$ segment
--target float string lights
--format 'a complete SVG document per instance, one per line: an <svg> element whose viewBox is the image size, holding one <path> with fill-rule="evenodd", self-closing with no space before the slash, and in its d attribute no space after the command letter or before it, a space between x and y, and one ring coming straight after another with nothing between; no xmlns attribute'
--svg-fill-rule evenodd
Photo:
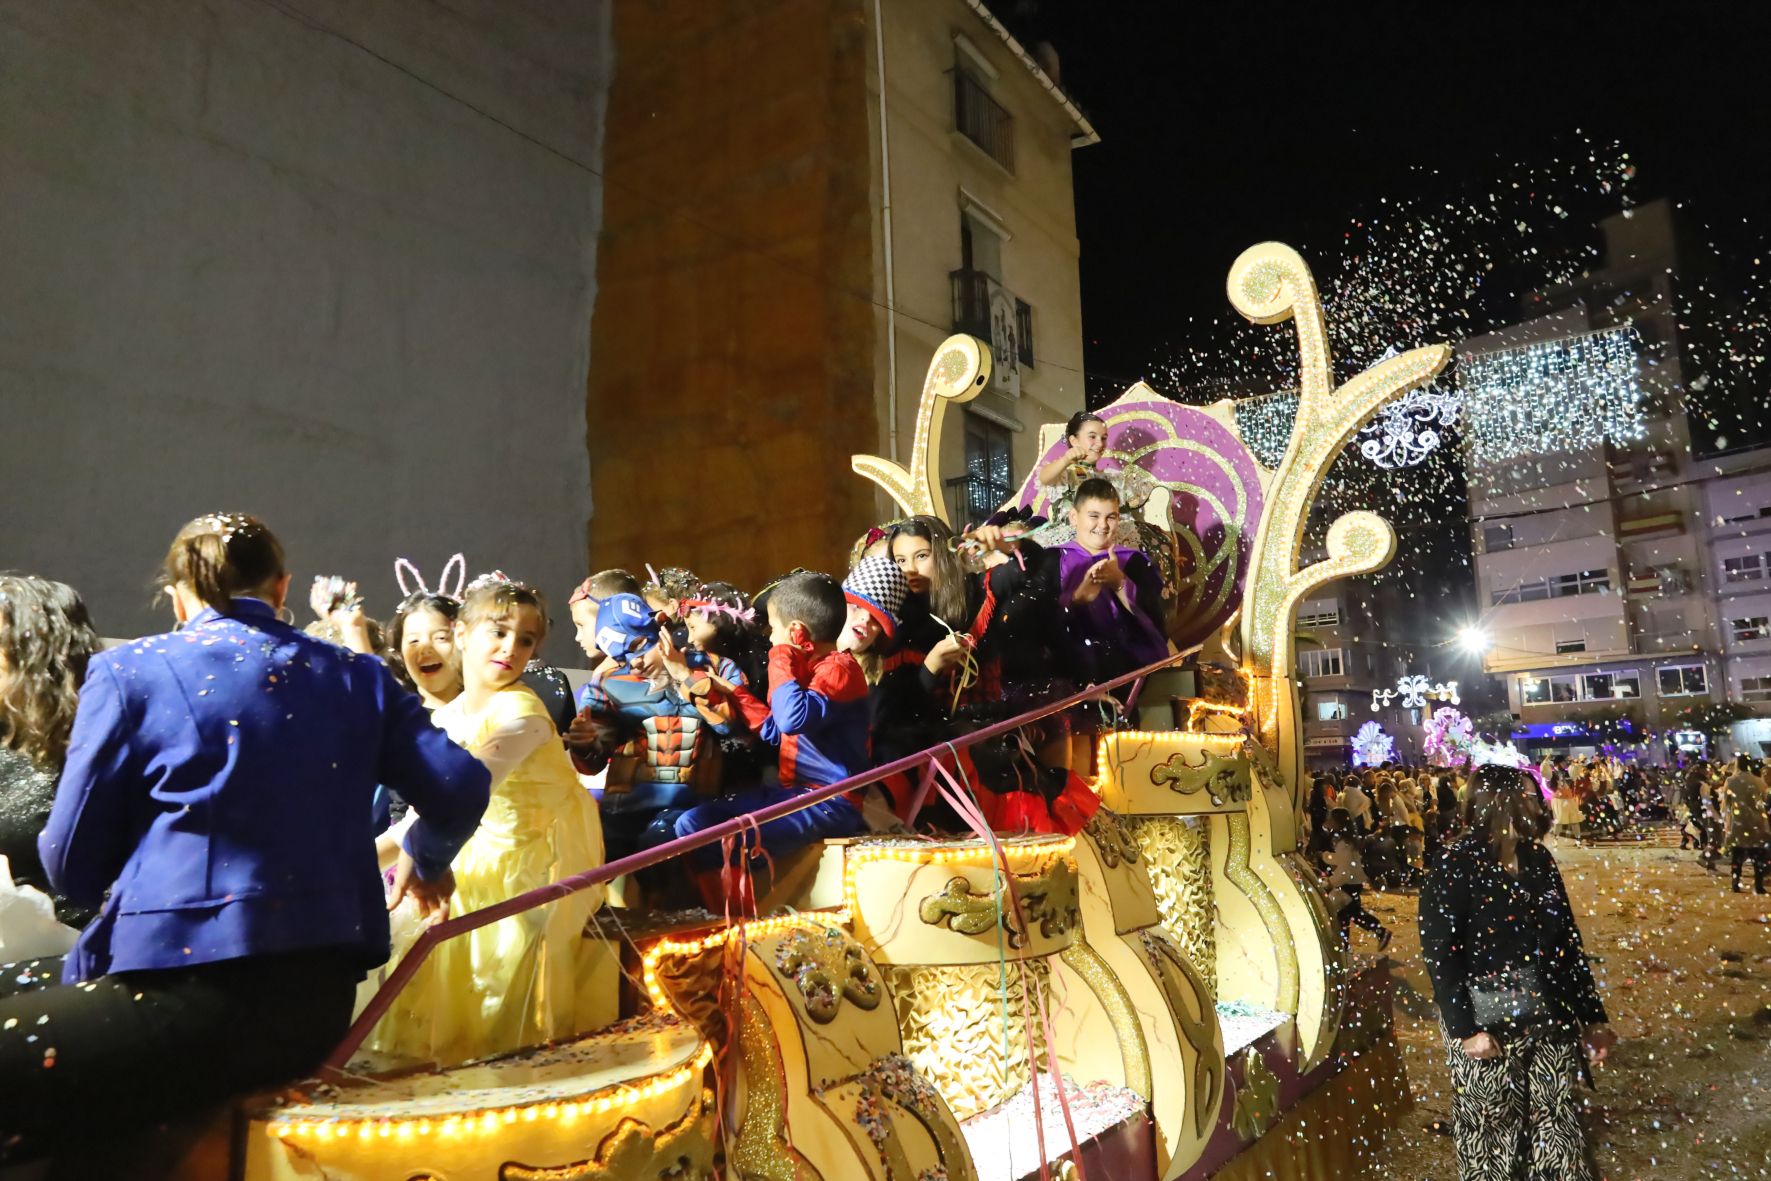
<svg viewBox="0 0 1771 1181"><path fill-rule="evenodd" d="M1464 397L1468 423L1466 434L1473 462L1489 465L1526 455L1587 449L1606 441L1623 442L1642 438L1646 432L1639 370L1640 338L1632 326L1575 338L1547 341L1459 359L1459 387Z"/></svg>
<svg viewBox="0 0 1771 1181"><path fill-rule="evenodd" d="M1291 441L1301 396L1292 391L1262 395L1240 399L1234 403L1237 429L1244 443L1259 462L1268 469L1278 468Z"/></svg>
<svg viewBox="0 0 1771 1181"><path fill-rule="evenodd" d="M850 916L846 910L796 912L719 928L704 937L686 940L660 939L649 947L642 957L642 976L644 985L654 1006L663 1011L674 1012L687 1019L674 1005L659 979L656 969L658 962L666 956L693 958L710 949L722 946L735 937L740 937L747 943L760 938L793 930L823 930L829 927L847 925Z"/></svg>
<svg viewBox="0 0 1771 1181"><path fill-rule="evenodd" d="M445 1140L466 1136L481 1136L500 1131L506 1125L541 1121L570 1123L578 1118L605 1114L615 1109L631 1107L681 1087L703 1072L713 1058L713 1047L704 1041L692 1060L667 1073L656 1075L642 1083L624 1084L574 1099L550 1100L511 1106L415 1118L295 1119L268 1123L266 1135L277 1140L397 1140L401 1142L432 1136Z"/></svg>

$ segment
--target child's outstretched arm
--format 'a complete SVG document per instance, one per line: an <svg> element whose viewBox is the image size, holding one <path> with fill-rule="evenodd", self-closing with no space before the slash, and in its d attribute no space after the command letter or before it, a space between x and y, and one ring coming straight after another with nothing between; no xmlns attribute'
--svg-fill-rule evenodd
<svg viewBox="0 0 1771 1181"><path fill-rule="evenodd" d="M1064 453L1039 468L1038 480L1041 485L1048 486L1062 485L1065 481L1065 473L1072 462L1081 456L1082 452L1072 444Z"/></svg>

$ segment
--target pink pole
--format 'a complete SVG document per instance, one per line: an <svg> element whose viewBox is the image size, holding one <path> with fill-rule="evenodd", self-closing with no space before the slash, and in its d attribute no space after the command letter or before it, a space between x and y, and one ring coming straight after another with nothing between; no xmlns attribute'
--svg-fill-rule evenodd
<svg viewBox="0 0 1771 1181"><path fill-rule="evenodd" d="M969 747L1132 682L1141 683L1148 674L1175 665L1198 647L1125 675L901 759L728 820L701 831L560 880L475 911L431 925L420 936L326 1060L323 1070L341 1071L438 943L678 856L898 774L928 764L942 751Z"/></svg>

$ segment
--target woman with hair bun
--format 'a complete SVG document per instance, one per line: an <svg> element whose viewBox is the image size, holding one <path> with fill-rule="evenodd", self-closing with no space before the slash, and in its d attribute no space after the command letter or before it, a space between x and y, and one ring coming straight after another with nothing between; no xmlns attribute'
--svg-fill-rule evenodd
<svg viewBox="0 0 1771 1181"><path fill-rule="evenodd" d="M454 888L449 864L476 826L489 798L487 769L435 727L417 697L399 689L380 660L348 651L277 620L290 583L280 542L262 522L243 513L200 516L178 531L159 578L181 629L91 657L71 730L59 787L39 848L50 885L78 904L102 906L62 965L40 961L0 973L0 1151L53 1154L91 1141L95 1118L109 1131L139 1128L192 1115L237 1095L287 1082L314 1068L348 1028L357 980L389 954L386 900L367 817L377 782L394 787L422 813L405 837L392 892L440 909Z"/></svg>

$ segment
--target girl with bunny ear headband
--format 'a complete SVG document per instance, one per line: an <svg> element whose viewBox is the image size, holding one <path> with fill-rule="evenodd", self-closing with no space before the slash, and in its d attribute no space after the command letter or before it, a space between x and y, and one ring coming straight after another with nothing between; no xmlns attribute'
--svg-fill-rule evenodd
<svg viewBox="0 0 1771 1181"><path fill-rule="evenodd" d="M395 560L396 579L404 596L387 628L388 664L396 680L420 696L427 708L433 710L453 699L462 691L461 671L455 657L453 627L460 614L466 578L465 556L458 553L446 562L435 590L427 586L419 569L405 557Z"/></svg>
<svg viewBox="0 0 1771 1181"><path fill-rule="evenodd" d="M464 554L457 552L445 564L437 585L434 589L427 586L419 569L410 561L403 557L395 558L396 580L404 597L410 598L415 595L438 596L450 598L459 603L462 599L466 583L466 566ZM451 573L454 577L454 586L450 586Z"/></svg>

